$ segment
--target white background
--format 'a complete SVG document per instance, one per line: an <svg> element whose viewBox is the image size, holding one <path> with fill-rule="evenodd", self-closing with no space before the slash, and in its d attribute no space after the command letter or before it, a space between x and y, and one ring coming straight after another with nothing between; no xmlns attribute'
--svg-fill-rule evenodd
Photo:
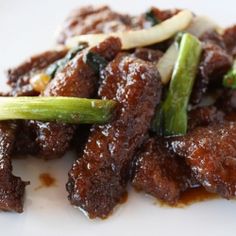
<svg viewBox="0 0 236 236"><path fill-rule="evenodd" d="M217 200L200 203L181 209L175 209L164 207L160 207L154 199L131 191L127 203L120 206L108 220L89 220L79 211L71 207L66 198L67 194L64 187L67 177L67 173L73 160L73 156L69 154L62 159L50 162L45 162L34 158L22 159L14 162L14 172L25 179L31 181L31 185L27 187L25 203L25 210L24 214L0 213L0 235L15 236L27 236L32 235L57 236L69 234L78 235L114 236L131 235L139 236L154 235L189 235L193 236L206 235L236 235L236 201ZM116 9L124 12L137 13L143 11L150 6L188 8L198 13L209 15L223 26L236 23L236 2L227 0L222 1L210 0L198 0L194 1L186 0L165 0L153 1L149 0L141 1L135 0L99 1L65 0L0 0L0 81L1 89L5 88L4 83L5 79L3 71L9 67L18 63L33 53L39 52L50 47L53 43L53 37L56 28L63 20L70 10L87 2L94 4L107 2ZM57 180L57 186L48 189L34 190L39 185L38 175L43 172L50 172Z"/></svg>

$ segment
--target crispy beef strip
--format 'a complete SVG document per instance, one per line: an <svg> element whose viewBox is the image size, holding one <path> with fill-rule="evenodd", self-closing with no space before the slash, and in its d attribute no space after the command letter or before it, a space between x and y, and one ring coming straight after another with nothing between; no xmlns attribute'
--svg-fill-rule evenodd
<svg viewBox="0 0 236 236"><path fill-rule="evenodd" d="M122 31L130 29L132 24L131 18L129 15L123 14L123 15L113 11L107 6L96 7L90 6L86 6L81 8L73 10L62 25L57 41L62 44L65 43L66 39L73 36L82 34L95 33L106 33L118 31Z"/></svg>
<svg viewBox="0 0 236 236"><path fill-rule="evenodd" d="M39 93L33 89L33 88L29 82L33 75L37 73L39 73L52 63L64 57L67 52L67 50L61 50L59 51L47 51L29 58L24 62L15 68L9 69L7 72L8 81L7 82L9 86L10 84L11 90L8 94L5 95L12 96L35 96L39 95Z"/></svg>
<svg viewBox="0 0 236 236"><path fill-rule="evenodd" d="M182 192L189 188L198 186L197 181L195 180L189 167L188 167L183 159L177 157L169 152L161 138L156 139L151 137L143 146L140 151L137 155L134 161L133 170L132 184L137 190L141 190L171 205L177 204Z"/></svg>
<svg viewBox="0 0 236 236"><path fill-rule="evenodd" d="M208 88L216 85L221 83L222 76L231 68L232 62L232 58L230 54L226 50L224 42L221 36L214 32L209 32L204 34L201 38L202 42L203 50L196 79L192 93L191 98L191 102L194 104L198 104L202 99Z"/></svg>
<svg viewBox="0 0 236 236"><path fill-rule="evenodd" d="M138 16L133 17L126 14L121 14L114 11L107 6L94 7L92 6L86 6L72 11L62 25L58 37L57 42L61 44L65 43L66 39L72 37L76 35L87 34L104 33L108 33L120 31L125 31L133 29L149 28L153 25L148 20L145 13ZM177 10L161 10L157 8L153 7L149 9L158 22L163 21L171 17L179 11Z"/></svg>
<svg viewBox="0 0 236 236"><path fill-rule="evenodd" d="M69 173L69 179L67 187L71 204L79 207L88 214L91 219L97 217L104 218L108 216L126 193L126 185L129 178L129 170L134 153L141 145L147 135L151 120L154 114L156 105L159 103L161 94L161 84L158 72L152 63L121 54L114 59L105 69L103 82L99 90L99 95L104 99L113 99L119 102L114 120L107 124L98 126L93 126L86 146L82 157L77 160L72 167Z"/></svg>
<svg viewBox="0 0 236 236"><path fill-rule="evenodd" d="M103 57L108 61L112 60L121 49L121 44L119 38L110 38L92 48L84 51L79 54L66 65L55 77L48 85L42 95L43 96L63 96L87 98L94 96L97 90L99 79L97 72L92 67L85 63L85 58L88 53L95 53ZM49 122L31 121L30 126L33 126L36 133L36 139L35 139L39 156L49 159L62 156L66 152L69 147L76 128L77 126L54 122Z"/></svg>
<svg viewBox="0 0 236 236"><path fill-rule="evenodd" d="M236 194L236 122L226 122L222 124L214 124L207 127L198 127L191 131L185 136L181 137L171 138L168 142L169 148L178 155L185 158L186 162L191 168L194 173L197 180L204 186L207 191L217 193L223 197L228 199L234 197Z"/></svg>
<svg viewBox="0 0 236 236"><path fill-rule="evenodd" d="M12 173L11 155L13 150L15 139L15 135L17 131L17 125L12 122L6 122L1 121L0 124L0 210L7 211L15 211L20 213L23 212L23 199L25 188L25 186L30 183L22 181L20 177L15 177Z"/></svg>

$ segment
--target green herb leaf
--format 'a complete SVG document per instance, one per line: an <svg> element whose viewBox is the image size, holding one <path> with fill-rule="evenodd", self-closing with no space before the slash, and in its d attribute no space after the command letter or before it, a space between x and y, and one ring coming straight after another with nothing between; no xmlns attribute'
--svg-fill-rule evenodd
<svg viewBox="0 0 236 236"><path fill-rule="evenodd" d="M145 18L145 19L151 23L151 27L152 26L159 24L161 21L157 18L152 10L151 10L147 12L146 11Z"/></svg>
<svg viewBox="0 0 236 236"><path fill-rule="evenodd" d="M96 53L92 52L88 52L85 59L85 63L91 67L96 73L99 73L101 70L105 68L108 63L105 58L104 58Z"/></svg>

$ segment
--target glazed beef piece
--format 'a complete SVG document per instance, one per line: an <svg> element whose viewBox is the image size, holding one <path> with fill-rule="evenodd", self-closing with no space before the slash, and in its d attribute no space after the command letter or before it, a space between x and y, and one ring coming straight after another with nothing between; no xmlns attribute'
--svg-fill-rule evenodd
<svg viewBox="0 0 236 236"><path fill-rule="evenodd" d="M236 55L236 25L235 25L231 27L226 29L224 32L223 36L224 40L228 53L232 55L234 58Z"/></svg>
<svg viewBox="0 0 236 236"><path fill-rule="evenodd" d="M58 43L63 44L65 43L66 39L72 37L76 35L88 34L103 33L108 33L121 31L125 31L135 29L147 28L151 27L153 22L147 17L146 13L142 14L138 16L130 16L126 14L121 14L116 12L112 10L107 6L95 7L90 6L86 6L72 11L61 27L57 41ZM179 11L177 10L161 10L157 8L153 7L148 11L152 12L152 16L156 18L158 22L163 21L171 17Z"/></svg>
<svg viewBox="0 0 236 236"><path fill-rule="evenodd" d="M108 216L126 193L126 185L129 178L129 170L131 162L136 150L140 147L147 135L151 120L154 114L156 105L159 103L161 94L161 84L158 72L152 63L121 54L114 59L106 68L104 75L104 79L99 90L99 96L104 99L113 99L119 102L114 119L108 124L92 127L90 135L82 157L75 162L69 174L69 179L67 187L71 204L80 207L84 211L92 218L98 217L103 218Z"/></svg>
<svg viewBox="0 0 236 236"><path fill-rule="evenodd" d="M171 205L176 204L179 199L182 192L188 188L194 186L196 181L193 181L193 179L190 168L186 164L184 160L175 156L171 154L165 146L163 140L159 139L150 138L143 146L141 150L138 154L134 162L134 171L132 180L132 184L137 190L141 190L161 200L166 202Z"/></svg>
<svg viewBox="0 0 236 236"><path fill-rule="evenodd" d="M8 80L7 82L9 86L10 84L11 90L8 95L11 96L35 96L39 95L39 93L33 89L33 88L29 82L32 77L35 73L39 73L44 69L48 67L49 65L65 56L67 52L67 50L63 50L59 51L47 51L40 54L34 56L30 58L15 68L9 69L7 73Z"/></svg>
<svg viewBox="0 0 236 236"><path fill-rule="evenodd" d="M41 96L63 96L87 98L94 96L97 90L99 78L97 72L92 67L85 63L84 59L88 53L95 53L103 57L108 61L112 60L121 49L121 44L119 39L115 38L110 38L89 50L85 50L78 54L75 58L68 62L66 66L59 72L56 75L43 92ZM70 145L76 127L72 125L54 122L49 122L31 121L32 125L36 133L36 138L35 140L38 152L37 155L47 159L50 159L62 156L66 152Z"/></svg>
<svg viewBox="0 0 236 236"><path fill-rule="evenodd" d="M156 50L145 48L137 48L134 53L134 56L141 59L145 61L155 62L159 62L158 61L163 55L163 54L160 50Z"/></svg>
<svg viewBox="0 0 236 236"><path fill-rule="evenodd" d="M214 123L223 123L225 118L225 113L221 110L217 109L217 107L213 106L206 106L204 107L199 107L192 110L188 113L188 131L192 130L197 127L202 126L207 126Z"/></svg>
<svg viewBox="0 0 236 236"><path fill-rule="evenodd" d="M185 158L186 162L191 168L194 173L197 180L205 187L207 191L217 193L223 197L228 199L236 196L236 123L232 122L226 122L222 124L211 125L207 127L199 127L193 130L183 137L172 138L169 142L169 146L173 152L180 156Z"/></svg>
<svg viewBox="0 0 236 236"><path fill-rule="evenodd" d="M202 99L203 96L206 92L209 86L213 87L214 86L221 85L221 80L223 75L231 68L232 62L232 58L226 51L223 39L220 36L213 32L204 34L202 37L203 44L203 51L200 62L198 72L196 79L191 97L191 103L195 104L199 103Z"/></svg>
<svg viewBox="0 0 236 236"><path fill-rule="evenodd" d="M130 29L132 24L131 17L127 15L123 15L113 11L107 6L98 7L86 6L87 7L80 8L73 11L71 13L63 24L57 42L63 44L67 38L77 35L92 33L106 33L118 31L122 31Z"/></svg>
<svg viewBox="0 0 236 236"><path fill-rule="evenodd" d="M54 159L63 156L70 146L71 143L70 143L74 133L75 127L76 126L61 123L53 122L49 122L31 121L33 129L35 139L31 140L25 140L30 142L27 143L29 147L25 147L25 153L30 154L34 154L44 159ZM21 146L19 148L19 153L23 152ZM30 148L34 146L34 149ZM24 151L24 146L23 149Z"/></svg>
<svg viewBox="0 0 236 236"><path fill-rule="evenodd" d="M11 155L14 147L15 137L15 133L17 132L17 128L16 124L9 122L0 122L0 210L7 211L15 211L19 213L23 211L23 199L25 187L28 183L22 181L20 177L17 177L12 174Z"/></svg>

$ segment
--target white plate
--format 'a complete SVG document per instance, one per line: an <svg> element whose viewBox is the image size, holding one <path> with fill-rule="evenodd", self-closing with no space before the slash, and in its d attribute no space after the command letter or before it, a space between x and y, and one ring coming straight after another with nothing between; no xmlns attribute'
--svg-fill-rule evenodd
<svg viewBox="0 0 236 236"><path fill-rule="evenodd" d="M26 191L24 214L6 213L0 213L0 235L15 236L24 236L37 235L52 236L69 235L73 233L77 235L115 236L128 235L142 236L147 235L189 235L193 236L206 235L236 235L235 217L236 213L236 201L215 200L194 204L188 207L181 209L168 208L159 206L154 199L131 191L127 202L119 207L108 220L88 220L79 210L72 208L66 198L67 194L64 186L67 179L67 173L73 161L73 155L69 154L62 159L49 162L31 158L14 161L14 172L25 180L30 180L31 184ZM79 0L62 1L54 0L20 0L0 0L0 81L3 89L5 80L2 71L10 66L15 65L31 54L49 48L53 41L53 33L58 24L62 21L69 11L75 7L83 5L85 1ZM163 0L155 1L148 0L140 1L116 0L118 1L105 1L118 10L134 13L142 11L152 5L163 7L181 7L191 9L198 13L208 15L223 25L236 23L236 2L227 0L221 1L210 0L204 1L198 0L194 1L186 0L178 1L171 0L167 1ZM39 174L47 171L56 178L57 182L55 187L34 190L40 185L38 178ZM103 1L89 1L93 4Z"/></svg>

